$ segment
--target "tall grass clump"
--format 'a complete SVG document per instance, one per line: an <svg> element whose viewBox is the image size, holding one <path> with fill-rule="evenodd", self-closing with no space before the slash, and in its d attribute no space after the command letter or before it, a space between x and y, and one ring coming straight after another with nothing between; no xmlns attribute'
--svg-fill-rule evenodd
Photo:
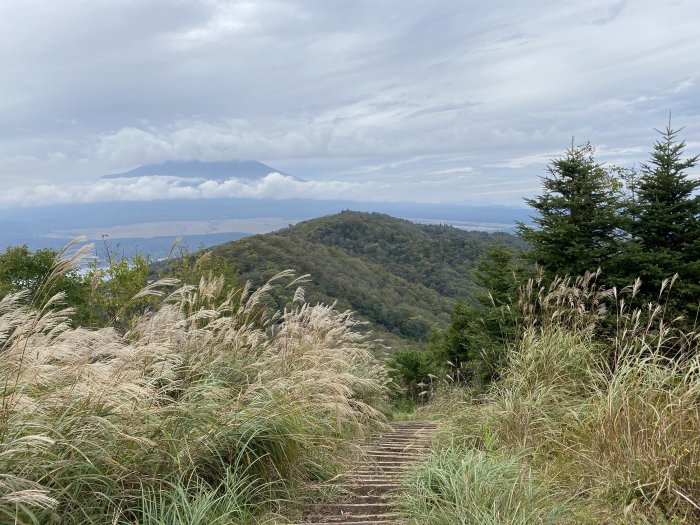
<svg viewBox="0 0 700 525"><path fill-rule="evenodd" d="M432 454L424 465L409 476L410 489L401 499L401 513L411 518L413 522L428 525L526 525L575 524L580 523L579 511L566 494L550 484L518 458L497 457L480 450L471 449L453 442L440 451Z"/></svg>
<svg viewBox="0 0 700 525"><path fill-rule="evenodd" d="M305 304L301 292L284 312L270 313L265 299L278 284L298 285L286 271L258 289L225 289L224 279L212 275L202 278L197 286L178 286L170 279L151 284L140 293L161 297L159 305L132 320L131 330L70 328L71 310L60 308L60 293L39 304L19 293L0 298L0 521L20 524L49 523L152 524L178 523L248 523L252 516L271 510L302 483L332 475L337 453L383 420L376 407L385 394L385 372L372 356L370 342L358 333L352 314L337 311L330 306ZM56 262L60 269L79 263L82 252Z"/></svg>
<svg viewBox="0 0 700 525"><path fill-rule="evenodd" d="M446 439L445 435L458 436L459 446L485 456L496 463L513 461L567 497L570 504L580 509L579 522L624 523L696 523L700 521L700 358L697 334L680 331L674 319L665 319L663 304L651 304L642 310L629 307L639 288L639 282L623 290L605 289L595 284L596 273L575 279L557 279L549 288L534 280L524 287L521 294L522 320L517 341L506 350L506 366L500 379L492 384L486 394L470 402L461 402L444 430L438 449L452 451L454 438ZM518 499L524 507L531 504L530 497L523 494ZM665 281L666 292L674 280ZM558 518L551 523L568 523Z"/></svg>

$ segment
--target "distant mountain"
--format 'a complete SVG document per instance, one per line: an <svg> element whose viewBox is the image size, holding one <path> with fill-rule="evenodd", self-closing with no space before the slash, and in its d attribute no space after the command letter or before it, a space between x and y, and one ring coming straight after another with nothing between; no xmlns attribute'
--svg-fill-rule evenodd
<svg viewBox="0 0 700 525"><path fill-rule="evenodd" d="M475 286L471 277L474 264L492 242L500 242L522 248L524 244L511 234L467 231L449 226L419 224L382 214L344 211L338 214L307 221L268 234L252 236L215 247L213 252L226 258L239 270L241 279L260 284L283 269L293 269L300 274L310 274L313 282L306 286L306 299L311 303L337 301L340 309L353 309L379 333L389 334L394 343L403 344L426 340L431 328L446 326L456 300L474 302Z"/></svg>
<svg viewBox="0 0 700 525"><path fill-rule="evenodd" d="M271 173L275 172L288 175L277 169L257 161L251 160L240 160L213 162L203 162L196 160L192 161L169 161L161 164L141 166L126 172L104 176L103 179L127 178L133 178L147 176L171 176L175 177L223 181L232 178L241 178L253 180L260 179Z"/></svg>
<svg viewBox="0 0 700 525"><path fill-rule="evenodd" d="M436 224L450 224L459 228L482 231L515 231L515 221L530 222L528 209L503 206L476 206L470 205L329 201L302 199L248 199L219 198L215 199L186 199L59 204L47 206L0 209L0 251L9 246L26 244L33 250L48 247L59 249L78 235L87 235L89 240L101 242L104 234L126 254L149 252L156 259L167 254L171 241L178 236L184 236L183 241L192 249L200 245L211 246L249 234L262 233L304 220L331 214L350 208L370 212L379 212L421 223ZM118 233L130 228L133 233L126 238ZM163 237L156 247L150 239ZM224 240L219 234L231 234ZM164 230L165 222L172 224Z"/></svg>

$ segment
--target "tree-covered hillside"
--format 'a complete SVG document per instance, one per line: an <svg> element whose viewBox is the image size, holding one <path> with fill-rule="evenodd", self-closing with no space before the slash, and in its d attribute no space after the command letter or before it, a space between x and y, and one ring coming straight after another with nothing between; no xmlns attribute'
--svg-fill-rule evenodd
<svg viewBox="0 0 700 525"><path fill-rule="evenodd" d="M213 251L217 255L226 257L239 272L241 280L250 280L255 284L262 282L279 271L290 268L302 274L310 274L313 281L306 286L306 298L310 303L338 301L339 307L353 309L381 332L388 332L404 339L419 341L426 339L431 327L447 325L456 300L473 302L476 291L472 280L472 268L477 258L494 242L522 246L515 237L502 233L469 232L448 226L422 225L380 214L345 211L338 214L308 221L268 234L255 236L218 246Z"/></svg>

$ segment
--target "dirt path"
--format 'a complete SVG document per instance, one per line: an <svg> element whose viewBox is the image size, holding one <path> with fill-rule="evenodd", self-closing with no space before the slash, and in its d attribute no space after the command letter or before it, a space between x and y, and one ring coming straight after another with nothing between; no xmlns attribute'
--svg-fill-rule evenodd
<svg viewBox="0 0 700 525"><path fill-rule="evenodd" d="M435 423L419 422L401 422L390 424L393 430L383 435L376 441L365 447L364 456L346 475L340 488L347 496L337 501L309 505L303 522L297 525L337 525L341 524L392 525L399 523L392 515L393 510L392 499L401 487L401 475L416 461L421 459L426 453L435 427Z"/></svg>

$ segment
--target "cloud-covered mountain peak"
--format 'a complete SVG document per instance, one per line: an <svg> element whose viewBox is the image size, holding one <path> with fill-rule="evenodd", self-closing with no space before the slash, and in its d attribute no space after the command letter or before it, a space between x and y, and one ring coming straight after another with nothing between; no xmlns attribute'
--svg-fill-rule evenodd
<svg viewBox="0 0 700 525"><path fill-rule="evenodd" d="M239 160L208 162L193 160L191 161L168 161L161 164L144 165L128 171L104 176L103 179L130 178L153 176L164 176L191 179L198 179L223 181L235 178L254 180L261 179L271 173L278 173L289 176L280 170L254 160Z"/></svg>

